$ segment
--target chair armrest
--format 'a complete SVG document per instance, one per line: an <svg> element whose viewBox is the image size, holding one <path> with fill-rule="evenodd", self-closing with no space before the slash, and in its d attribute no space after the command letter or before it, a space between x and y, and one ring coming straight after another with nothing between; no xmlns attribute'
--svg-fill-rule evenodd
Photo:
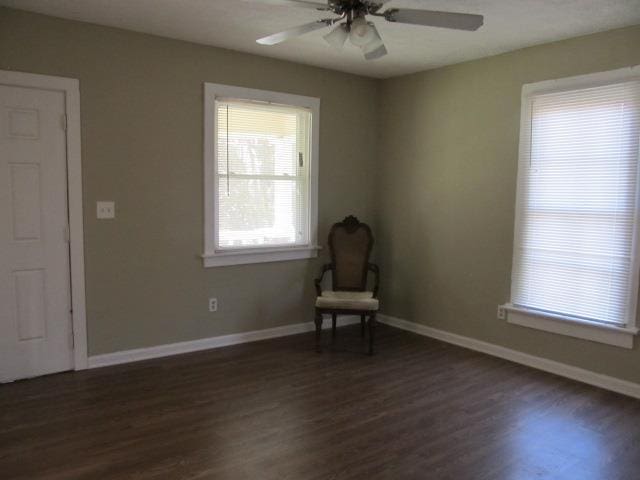
<svg viewBox="0 0 640 480"><path fill-rule="evenodd" d="M322 268L321 274L319 278L315 279L315 282L314 280L316 291L318 296L322 296L322 290L321 283L325 273L329 270L333 270L333 264L324 264Z"/></svg>
<svg viewBox="0 0 640 480"><path fill-rule="evenodd" d="M379 268L376 264L370 263L368 263L367 269L372 272L375 276L375 281L373 291L373 298L377 298L379 287Z"/></svg>

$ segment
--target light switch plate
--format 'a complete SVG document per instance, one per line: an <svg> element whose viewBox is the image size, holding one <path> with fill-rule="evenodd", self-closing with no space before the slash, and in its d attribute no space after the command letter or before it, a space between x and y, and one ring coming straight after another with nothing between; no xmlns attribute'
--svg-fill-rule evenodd
<svg viewBox="0 0 640 480"><path fill-rule="evenodd" d="M115 218L115 201L97 201L97 219L111 219Z"/></svg>

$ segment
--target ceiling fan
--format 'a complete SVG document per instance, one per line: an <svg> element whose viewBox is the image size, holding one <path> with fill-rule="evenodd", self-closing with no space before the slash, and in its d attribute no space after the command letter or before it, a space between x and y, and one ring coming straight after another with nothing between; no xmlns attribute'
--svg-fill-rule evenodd
<svg viewBox="0 0 640 480"><path fill-rule="evenodd" d="M367 15L381 17L390 22L472 31L478 30L483 24L483 15L426 10L390 8L383 11L382 7L390 0L328 0L324 3L307 0L260 0L261 2L276 5L298 7L330 12L338 17L322 19L296 27L258 39L257 43L265 45L274 45L310 32L337 24L336 28L332 30L323 37L330 45L338 49L342 48L347 38L356 46L361 48L366 60L371 60L377 59L388 54L383 41L374 24L366 19Z"/></svg>

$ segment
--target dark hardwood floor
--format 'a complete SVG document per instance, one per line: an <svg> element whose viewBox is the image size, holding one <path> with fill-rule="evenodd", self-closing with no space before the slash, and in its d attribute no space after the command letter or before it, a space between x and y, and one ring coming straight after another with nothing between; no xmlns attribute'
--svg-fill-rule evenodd
<svg viewBox="0 0 640 480"><path fill-rule="evenodd" d="M357 326L339 328L335 350L316 355L312 333L90 371L60 374L0 386L0 479L297 479L474 479L634 480L640 478L640 401L381 325L378 330L376 356L366 357Z"/></svg>

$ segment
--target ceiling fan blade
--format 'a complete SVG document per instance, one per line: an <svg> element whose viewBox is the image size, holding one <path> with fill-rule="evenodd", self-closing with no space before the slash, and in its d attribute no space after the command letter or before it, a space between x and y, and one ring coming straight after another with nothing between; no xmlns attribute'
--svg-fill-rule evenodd
<svg viewBox="0 0 640 480"><path fill-rule="evenodd" d="M302 35L325 27L331 24L331 20L320 20L306 24L287 30L264 37L255 41L258 43L264 45L274 45Z"/></svg>
<svg viewBox="0 0 640 480"><path fill-rule="evenodd" d="M384 5L385 4L390 2L392 0L373 0L372 2L368 4L368 11L371 13L375 13L379 11Z"/></svg>
<svg viewBox="0 0 640 480"><path fill-rule="evenodd" d="M380 58L388 53L381 37L375 26L372 22L367 22L372 29L375 37L369 44L365 45L362 49L366 60L374 60Z"/></svg>
<svg viewBox="0 0 640 480"><path fill-rule="evenodd" d="M445 28L462 30L475 31L483 25L483 15L447 12L411 9L391 9L384 12L384 16L388 21L402 23Z"/></svg>
<svg viewBox="0 0 640 480"><path fill-rule="evenodd" d="M305 8L319 10L331 10L327 2L317 2L305 0L254 0L260 3L264 3L278 6L293 7Z"/></svg>

